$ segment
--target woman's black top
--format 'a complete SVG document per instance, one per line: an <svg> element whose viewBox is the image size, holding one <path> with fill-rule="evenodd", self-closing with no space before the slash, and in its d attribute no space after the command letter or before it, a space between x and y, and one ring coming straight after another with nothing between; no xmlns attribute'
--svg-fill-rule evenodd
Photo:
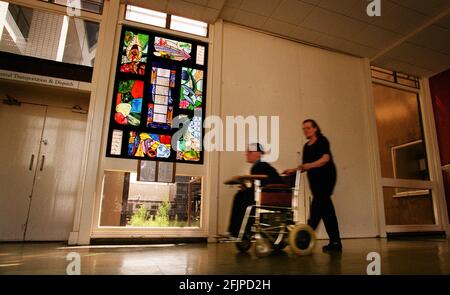
<svg viewBox="0 0 450 295"><path fill-rule="evenodd" d="M328 154L330 156L330 160L323 166L318 168L311 169L307 171L307 174L311 190L314 195L324 194L331 195L333 192L336 181L336 168L333 159L331 151L329 142L325 136L320 135L315 142L311 145L305 144L303 150L303 163L311 163L316 161L320 159L324 154Z"/></svg>

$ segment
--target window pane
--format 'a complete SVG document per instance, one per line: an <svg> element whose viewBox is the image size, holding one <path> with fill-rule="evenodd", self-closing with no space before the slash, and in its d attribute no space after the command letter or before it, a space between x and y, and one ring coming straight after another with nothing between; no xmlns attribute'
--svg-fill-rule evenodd
<svg viewBox="0 0 450 295"><path fill-rule="evenodd" d="M394 74L392 71L388 71L380 68L374 67L372 66L371 70L372 74L372 77L381 79L393 82L395 82Z"/></svg>
<svg viewBox="0 0 450 295"><path fill-rule="evenodd" d="M173 15L171 18L170 29L176 30L201 36L207 36L208 28L208 24L203 22L190 19L177 16Z"/></svg>
<svg viewBox="0 0 450 295"><path fill-rule="evenodd" d="M402 188L383 187L386 222L387 225L414 225L435 224L431 191L426 189Z"/></svg>
<svg viewBox="0 0 450 295"><path fill-rule="evenodd" d="M201 188L201 177L191 176L176 176L175 183L144 182L136 180L136 173L116 171L105 171L100 226L145 227L200 227Z"/></svg>
<svg viewBox="0 0 450 295"><path fill-rule="evenodd" d="M4 24L0 22L0 30L1 34L0 45L0 50L17 54L81 65L92 66L95 58L99 29L99 24L94 22L87 21L77 18L51 13L10 4L6 2L0 1L0 14L5 16L5 20Z"/></svg>
<svg viewBox="0 0 450 295"><path fill-rule="evenodd" d="M166 21L167 15L164 13L131 5L127 5L126 13L125 18L128 20L134 21L146 24L162 27L166 27Z"/></svg>
<svg viewBox="0 0 450 295"><path fill-rule="evenodd" d="M104 2L104 0L41 0L43 1L65 6L72 7L76 9L80 9L85 11L94 12L92 13L102 14Z"/></svg>
<svg viewBox="0 0 450 295"><path fill-rule="evenodd" d="M417 93L400 90L377 84L373 84L376 117L382 177L391 178L429 180L428 168L426 158L426 152L421 123L421 117Z"/></svg>

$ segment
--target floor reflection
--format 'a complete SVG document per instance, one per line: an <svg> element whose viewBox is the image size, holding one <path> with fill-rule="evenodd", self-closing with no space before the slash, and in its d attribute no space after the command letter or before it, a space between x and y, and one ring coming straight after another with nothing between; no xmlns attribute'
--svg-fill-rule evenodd
<svg viewBox="0 0 450 295"><path fill-rule="evenodd" d="M215 244L128 245L112 246L68 247L60 243L30 243L22 244L8 243L0 244L0 274L66 274L67 254L74 251L81 255L81 274L155 274L159 275L170 274L365 274L368 265L367 256L369 252L380 252L382 274L450 274L450 266L449 241L444 239L440 240L421 240L389 241L382 239L346 239L344 243L344 251L340 253L322 253L321 248L327 241L319 241L312 255L298 257L291 253L288 246L284 251L274 251L268 257L257 258L251 249L246 253L239 253L233 243Z"/></svg>

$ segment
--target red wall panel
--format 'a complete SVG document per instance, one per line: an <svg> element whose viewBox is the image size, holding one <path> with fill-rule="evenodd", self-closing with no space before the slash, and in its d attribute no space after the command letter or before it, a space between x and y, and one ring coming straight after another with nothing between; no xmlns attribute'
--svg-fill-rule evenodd
<svg viewBox="0 0 450 295"><path fill-rule="evenodd" d="M437 75L436 75L429 79L430 88L436 126L441 161L441 165L450 164L450 69L449 69ZM447 172L443 174L447 204L447 208L450 216L450 177Z"/></svg>

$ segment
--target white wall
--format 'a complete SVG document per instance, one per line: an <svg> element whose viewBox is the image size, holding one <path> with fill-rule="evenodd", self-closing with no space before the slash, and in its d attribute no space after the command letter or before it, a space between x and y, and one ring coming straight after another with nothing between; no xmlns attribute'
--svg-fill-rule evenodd
<svg viewBox="0 0 450 295"><path fill-rule="evenodd" d="M301 122L307 118L313 118L318 121L325 135L329 138L338 170L338 182L335 190L334 201L343 237L369 237L377 235L375 202L371 192L371 179L365 102L367 98L365 87L369 73L364 72L364 60L311 47L246 29L226 22L223 33L222 87L221 98L221 116L238 115L269 115L280 116L280 157L273 165L281 172L285 168L296 166L297 160L296 152L301 151L304 141L301 131ZM219 177L220 183L234 175L248 173L250 166L245 162L243 153L233 152L222 152L220 156ZM234 189L220 184L219 193L219 201L218 232L226 231ZM321 227L318 237L327 237Z"/></svg>

